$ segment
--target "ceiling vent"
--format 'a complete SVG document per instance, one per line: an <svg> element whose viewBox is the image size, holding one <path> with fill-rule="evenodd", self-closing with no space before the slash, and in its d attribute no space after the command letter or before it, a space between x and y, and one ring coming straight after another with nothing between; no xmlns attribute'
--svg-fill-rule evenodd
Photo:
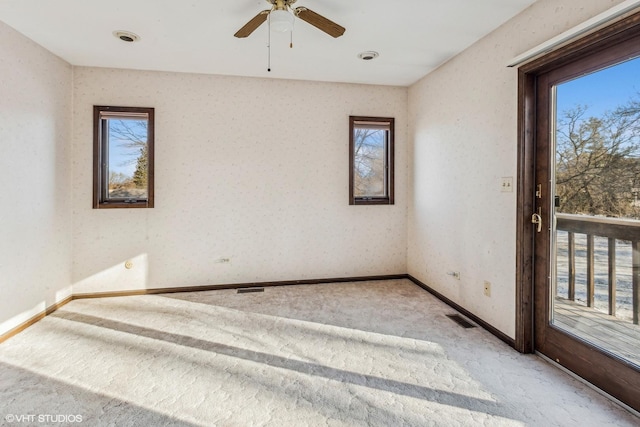
<svg viewBox="0 0 640 427"><path fill-rule="evenodd" d="M113 34L115 37L125 42L130 43L136 42L140 40L139 36L133 33L128 31L124 31L120 30L121 31L114 31Z"/></svg>
<svg viewBox="0 0 640 427"><path fill-rule="evenodd" d="M366 51L358 54L358 58L359 58L365 61L373 60L379 56L379 53L374 51Z"/></svg>

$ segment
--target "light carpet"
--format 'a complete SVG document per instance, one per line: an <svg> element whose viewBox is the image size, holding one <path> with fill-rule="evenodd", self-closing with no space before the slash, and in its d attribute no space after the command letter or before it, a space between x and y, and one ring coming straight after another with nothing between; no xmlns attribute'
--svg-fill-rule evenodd
<svg viewBox="0 0 640 427"><path fill-rule="evenodd" d="M383 281L266 288L264 292L239 294L234 290L76 300L0 345L0 421L3 425L226 426L569 426L640 426L639 419L535 355L521 355L481 328L464 329L445 316L456 312L408 280Z"/></svg>

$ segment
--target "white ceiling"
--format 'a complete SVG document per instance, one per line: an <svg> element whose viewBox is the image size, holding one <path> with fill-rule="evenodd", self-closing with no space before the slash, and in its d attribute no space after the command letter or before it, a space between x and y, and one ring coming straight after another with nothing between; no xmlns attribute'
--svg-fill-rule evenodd
<svg viewBox="0 0 640 427"><path fill-rule="evenodd" d="M413 83L536 1L534 0L405 0L401 1L375 0L298 0L294 7L304 6L346 27L345 35L335 39L303 21L296 19L293 35L294 48L290 50L288 34L271 33L271 73L267 72L268 56L268 27L265 23L246 39L234 38L233 34L260 11L271 7L265 0L55 0L0 0L0 19L44 47L74 65L309 80L407 86ZM128 30L142 37L138 43L125 43L111 35L114 30ZM356 55L367 50L379 51L380 57L371 61L361 61Z"/></svg>

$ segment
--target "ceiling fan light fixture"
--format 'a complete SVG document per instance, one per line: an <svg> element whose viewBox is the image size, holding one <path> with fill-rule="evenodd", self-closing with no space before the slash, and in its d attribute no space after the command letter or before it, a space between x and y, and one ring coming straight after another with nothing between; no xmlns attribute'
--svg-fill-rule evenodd
<svg viewBox="0 0 640 427"><path fill-rule="evenodd" d="M293 14L288 11L283 9L284 10L274 10L270 12L269 17L270 23L270 27L271 31L278 32L288 32L292 31L295 18Z"/></svg>

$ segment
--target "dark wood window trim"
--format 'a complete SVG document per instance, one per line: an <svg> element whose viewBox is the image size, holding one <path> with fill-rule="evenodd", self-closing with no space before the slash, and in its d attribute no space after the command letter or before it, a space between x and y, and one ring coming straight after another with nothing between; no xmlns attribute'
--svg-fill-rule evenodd
<svg viewBox="0 0 640 427"><path fill-rule="evenodd" d="M93 111L93 194L92 203L94 209L129 208L154 208L154 108L138 107L94 106ZM129 114L140 114L145 115L148 123L147 132L147 198L143 200L108 199L105 195L107 182L105 178L104 143L106 131L102 125L103 123L102 116L105 112L118 114L120 112L124 118Z"/></svg>
<svg viewBox="0 0 640 427"><path fill-rule="evenodd" d="M394 118L355 116L349 116L349 205L394 205L394 140L395 133L394 128L395 122ZM386 196L382 197L357 197L355 194L354 183L355 175L354 171L355 163L354 130L357 122L380 123L381 127L388 128L385 150L386 169L385 178Z"/></svg>

